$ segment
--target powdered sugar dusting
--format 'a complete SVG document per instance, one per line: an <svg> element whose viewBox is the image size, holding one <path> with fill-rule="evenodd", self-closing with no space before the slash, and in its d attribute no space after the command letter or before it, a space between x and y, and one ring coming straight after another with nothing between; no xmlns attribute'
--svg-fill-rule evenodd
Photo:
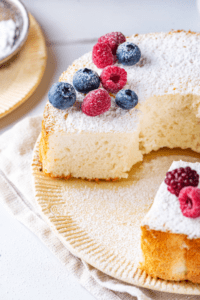
<svg viewBox="0 0 200 300"><path fill-rule="evenodd" d="M60 205L56 204L51 211L56 216L71 215L72 218L81 229L89 235L92 239L106 248L110 249L132 261L137 261L140 251L140 229L141 223L144 217L148 212L153 202L158 189L164 178L166 173L170 166L173 160L183 159L186 161L195 161L200 159L182 155L177 155L163 156L163 150L160 157L159 152L157 157L149 155L145 156L143 163L132 169L129 175L129 179L120 180L119 182L102 182L98 183L79 180L78 179L66 181L63 190L63 198L64 204Z"/></svg>
<svg viewBox="0 0 200 300"><path fill-rule="evenodd" d="M139 46L142 54L140 61L135 66L124 66L120 64L115 64L125 69L127 73L127 83L124 89L131 89L137 93L139 101L139 105L143 103L147 99L152 96L170 94L193 94L200 95L200 62L199 58L200 54L200 35L181 31L182 32L161 33L138 35L130 36L127 40ZM115 105L114 97L112 97L112 104L109 111L97 117L89 117L83 114L80 109L74 108L70 108L64 112L51 107L52 118L59 120L57 125L61 128L70 132L79 132L83 131L104 132L115 131L120 132L129 131L133 131L137 129L138 120L139 106L129 111L125 111ZM74 74L78 69L86 67L94 70L100 75L102 71L95 66L92 61L92 52L86 54L79 59L75 61L73 65L65 72L60 76L60 81L65 81L72 83ZM77 98L78 102L82 102L85 96L81 93L77 93ZM67 112L69 117L63 119Z"/></svg>
<svg viewBox="0 0 200 300"><path fill-rule="evenodd" d="M134 186L128 187L120 187L116 186L112 188L110 184L109 189L100 185L94 184L88 185L88 184L80 188L74 187L66 188L64 193L65 205L60 206L59 210L62 215L69 211L73 214L73 219L78 221L79 226L84 230L89 233L90 236L107 248L112 244L113 250L130 259L137 259L140 247L139 241L140 237L140 230L135 230L140 228L140 223L142 218L149 208L149 203L141 203L141 198L135 192L136 190ZM145 198L148 202L148 193L146 193ZM142 188L142 183L139 188ZM112 242L110 239L112 236Z"/></svg>
<svg viewBox="0 0 200 300"><path fill-rule="evenodd" d="M158 191L153 205L151 209L146 216L143 222L143 225L148 225L152 229L164 231L169 231L175 233L182 234L186 234L191 239L200 237L200 217L194 219L183 216L178 199L175 195L171 194L167 189L167 186L163 181ZM199 174L200 174L200 163L191 163L180 161L174 161L169 170L171 171L177 168L184 167L184 168L188 166ZM200 185L199 183L198 187L199 189Z"/></svg>
<svg viewBox="0 0 200 300"><path fill-rule="evenodd" d="M53 116L55 127L71 133L79 133L83 131L88 132L110 132L114 131L123 132L130 132L136 130L136 127L139 121L138 114L138 110L136 109L128 112L119 108L115 104L113 100L111 100L111 106L110 110L101 115L93 117L88 116L81 111L81 105L82 101L77 101L76 105L75 105L66 111L62 111L55 108L49 103L47 104L48 110L48 114L50 118L51 123Z"/></svg>
<svg viewBox="0 0 200 300"><path fill-rule="evenodd" d="M17 27L15 22L11 19L3 21L0 22L0 60L2 59L11 53L12 47L13 47L15 38L16 32Z"/></svg>

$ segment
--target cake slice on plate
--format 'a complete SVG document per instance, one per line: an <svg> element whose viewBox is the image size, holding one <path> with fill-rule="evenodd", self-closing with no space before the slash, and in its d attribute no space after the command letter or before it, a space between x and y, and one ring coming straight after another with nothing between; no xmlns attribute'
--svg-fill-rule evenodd
<svg viewBox="0 0 200 300"><path fill-rule="evenodd" d="M153 205L143 220L141 227L142 232L141 237L141 247L143 256L143 260L140 265L140 268L146 271L149 275L167 280L189 280L196 283L200 283L200 192L199 185L200 163L191 163L180 161L174 161L171 166L165 180L162 183L155 197Z"/></svg>

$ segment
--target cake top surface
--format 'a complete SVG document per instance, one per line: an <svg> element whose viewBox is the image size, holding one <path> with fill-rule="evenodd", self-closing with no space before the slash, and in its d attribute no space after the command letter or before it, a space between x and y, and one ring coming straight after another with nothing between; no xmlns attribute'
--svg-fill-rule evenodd
<svg viewBox="0 0 200 300"><path fill-rule="evenodd" d="M189 218L184 216L181 211L179 201L175 195L170 193L167 189L167 185L163 181L159 188L157 193L153 204L151 208L143 220L142 225L147 225L151 229L158 230L166 232L167 231L174 233L188 235L188 238L192 239L193 238L200 238L200 217L194 218ZM174 161L170 167L169 172L177 168L183 167L184 168L188 166L195 170L200 176L200 163L192 163L181 161ZM200 188L200 183L197 187Z"/></svg>
<svg viewBox="0 0 200 300"><path fill-rule="evenodd" d="M130 132L135 130L139 121L138 109L133 109L129 111L123 110L116 106L112 99L110 110L101 115L93 117L88 116L81 111L81 102L77 101L74 106L68 109L64 110L59 110L55 108L48 102L44 113L44 117L46 121L46 124L53 125L53 129L63 130L69 133L79 133L83 131L88 132L112 132L116 131L121 132Z"/></svg>
<svg viewBox="0 0 200 300"><path fill-rule="evenodd" d="M137 106L130 110L123 110L116 106L113 95L111 109L100 116L90 117L82 113L80 107L85 95L77 92L77 106L63 111L55 108L50 104L48 104L53 118L58 122L56 126L69 132L91 131L96 132L110 132L114 131L121 132L133 131L137 128L138 120L138 114L141 104L150 97L166 95L181 94L185 95L190 94L200 95L200 46L200 34L182 31L173 31L169 33L154 33L150 34L134 35L127 37L127 41L132 42L139 46L142 55L140 60L136 65L130 66L125 66L121 64L115 64L118 66L125 69L127 73L127 83L124 88L134 90L138 96L139 102ZM94 70L100 75L102 71L95 66L92 61L92 53L90 52L76 60L70 68L62 74L59 80L73 84L73 76L77 70L86 67Z"/></svg>

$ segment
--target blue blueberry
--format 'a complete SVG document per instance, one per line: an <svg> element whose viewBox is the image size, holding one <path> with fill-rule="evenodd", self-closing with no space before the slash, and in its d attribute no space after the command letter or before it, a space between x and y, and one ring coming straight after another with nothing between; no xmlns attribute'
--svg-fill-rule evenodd
<svg viewBox="0 0 200 300"><path fill-rule="evenodd" d="M118 62L124 65L126 65L131 66L136 64L140 60L141 56L141 52L138 46L130 42L127 42L120 44L117 50L117 56Z"/></svg>
<svg viewBox="0 0 200 300"><path fill-rule="evenodd" d="M138 101L138 97L135 92L129 89L123 90L125 89L123 89L119 91L116 96L115 101L118 106L123 109L131 109L135 107L137 105Z"/></svg>
<svg viewBox="0 0 200 300"><path fill-rule="evenodd" d="M74 88L71 84L64 82L58 82L53 84L48 93L49 102L55 107L63 110L70 107L75 103L76 99L76 92Z"/></svg>
<svg viewBox="0 0 200 300"><path fill-rule="evenodd" d="M97 73L90 69L86 68L82 69L81 69L76 72L73 78L73 84L75 88L78 92L85 93L87 93L98 88L100 84L100 79Z"/></svg>

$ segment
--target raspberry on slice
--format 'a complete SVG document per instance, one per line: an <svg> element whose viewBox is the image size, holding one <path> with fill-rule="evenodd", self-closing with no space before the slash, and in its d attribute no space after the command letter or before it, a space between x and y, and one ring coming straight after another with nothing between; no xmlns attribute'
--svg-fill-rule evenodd
<svg viewBox="0 0 200 300"><path fill-rule="evenodd" d="M198 186L199 180L199 176L196 171L191 169L190 167L185 167L187 168L178 168L170 172L168 172L166 173L166 177L164 181L168 186L167 190L178 197L180 192L182 188L187 186L191 186L195 187Z"/></svg>
<svg viewBox="0 0 200 300"><path fill-rule="evenodd" d="M112 33L108 33L103 36L101 36L98 40L98 42L106 44L108 44L110 47L113 55L116 56L117 47L122 43L124 43L126 41L126 37L120 32L110 32Z"/></svg>
<svg viewBox="0 0 200 300"><path fill-rule="evenodd" d="M120 90L126 85L127 79L127 72L122 68L115 66L109 66L105 68L104 69L100 76L100 78L102 85L108 92L112 93L116 93Z"/></svg>
<svg viewBox="0 0 200 300"><path fill-rule="evenodd" d="M98 43L94 45L92 52L92 59L94 64L99 68L104 68L109 65L112 65L114 62L114 57L111 50L110 46L108 44L100 43L98 41Z"/></svg>
<svg viewBox="0 0 200 300"><path fill-rule="evenodd" d="M98 89L88 93L86 97L84 99L82 105L82 112L89 116L95 116L100 115L109 110L109 109L111 105L111 98L107 91L106 91L103 89Z"/></svg>
<svg viewBox="0 0 200 300"><path fill-rule="evenodd" d="M185 217L194 218L200 217L200 189L198 188L189 186L182 189L180 192L178 200L179 200L180 206L182 212Z"/></svg>

